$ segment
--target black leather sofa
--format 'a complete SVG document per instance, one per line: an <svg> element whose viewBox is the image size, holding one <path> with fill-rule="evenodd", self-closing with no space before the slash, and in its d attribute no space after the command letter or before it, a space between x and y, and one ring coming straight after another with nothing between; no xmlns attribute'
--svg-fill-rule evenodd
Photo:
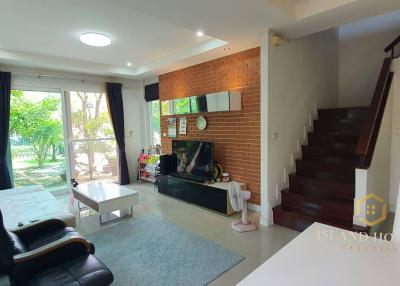
<svg viewBox="0 0 400 286"><path fill-rule="evenodd" d="M69 285L73 286L77 285L84 286L109 286L113 281L113 276L110 270L99 260L93 254L95 249L93 244L89 242L73 229L66 226L61 220L53 219L35 223L11 232L6 230L3 223L3 218L0 210L0 270L8 275L12 286L58 286Z"/></svg>

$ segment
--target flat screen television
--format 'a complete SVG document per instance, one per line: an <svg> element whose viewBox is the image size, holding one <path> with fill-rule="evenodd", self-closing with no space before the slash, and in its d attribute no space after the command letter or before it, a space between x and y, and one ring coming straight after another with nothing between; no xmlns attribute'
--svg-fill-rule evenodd
<svg viewBox="0 0 400 286"><path fill-rule="evenodd" d="M172 140L172 151L177 157L177 173L184 174L188 174L200 177L208 178L213 179L213 155L214 145L210 142L192 141L176 140Z"/></svg>

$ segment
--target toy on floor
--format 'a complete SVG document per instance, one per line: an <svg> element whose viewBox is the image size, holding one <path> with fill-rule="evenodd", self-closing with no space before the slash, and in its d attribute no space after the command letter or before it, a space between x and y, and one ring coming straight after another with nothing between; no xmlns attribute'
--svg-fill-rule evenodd
<svg viewBox="0 0 400 286"><path fill-rule="evenodd" d="M251 196L251 192L247 191L242 191L239 183L232 181L228 188L229 196L231 204L233 210L238 212L240 211L242 212L241 219L232 223L231 225L233 229L239 232L244 232L256 230L256 225L247 219L247 206L248 206L247 202Z"/></svg>

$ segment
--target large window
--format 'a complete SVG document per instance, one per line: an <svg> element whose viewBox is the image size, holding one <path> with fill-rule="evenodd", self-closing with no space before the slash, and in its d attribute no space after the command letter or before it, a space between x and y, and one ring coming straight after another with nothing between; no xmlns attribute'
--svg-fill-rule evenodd
<svg viewBox="0 0 400 286"><path fill-rule="evenodd" d="M156 101L152 101L150 102L151 106L151 120L153 143L155 145L161 145L161 137L160 118L160 102L161 101L157 100Z"/></svg>
<svg viewBox="0 0 400 286"><path fill-rule="evenodd" d="M34 185L43 185L46 190L67 190L68 178L74 178L81 182L93 180L107 179L117 181L119 172L118 167L117 146L114 136L112 124L109 116L106 98L104 93L71 91L63 93L59 90L48 91L38 88L32 90L23 90L15 89L11 93L10 130L10 146L12 178L14 187Z"/></svg>
<svg viewBox="0 0 400 286"><path fill-rule="evenodd" d="M103 93L79 92L72 91L67 93L67 99L69 99L70 119L70 161L72 173L71 176L81 182L86 181L104 179L118 180L118 163L116 143L111 121L109 116L105 94Z"/></svg>
<svg viewBox="0 0 400 286"><path fill-rule="evenodd" d="M61 92L51 92L12 90L11 95L10 128L10 141L12 161L13 182L15 187L19 187L31 185L42 185L49 190L65 188L67 184L67 174L65 157L63 127Z"/></svg>

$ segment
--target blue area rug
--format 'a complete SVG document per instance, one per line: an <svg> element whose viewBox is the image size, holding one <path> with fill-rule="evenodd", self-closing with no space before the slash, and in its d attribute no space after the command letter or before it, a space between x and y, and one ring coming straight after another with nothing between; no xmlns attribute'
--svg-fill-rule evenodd
<svg viewBox="0 0 400 286"><path fill-rule="evenodd" d="M101 259L111 270L115 278L113 285L124 286L133 285L137 286L160 285L166 286L171 285L206 285L243 260L244 257L209 240L200 237L185 230L181 227L171 223L155 215L147 215L141 218L117 225L86 236L95 244L96 250L95 255Z"/></svg>

